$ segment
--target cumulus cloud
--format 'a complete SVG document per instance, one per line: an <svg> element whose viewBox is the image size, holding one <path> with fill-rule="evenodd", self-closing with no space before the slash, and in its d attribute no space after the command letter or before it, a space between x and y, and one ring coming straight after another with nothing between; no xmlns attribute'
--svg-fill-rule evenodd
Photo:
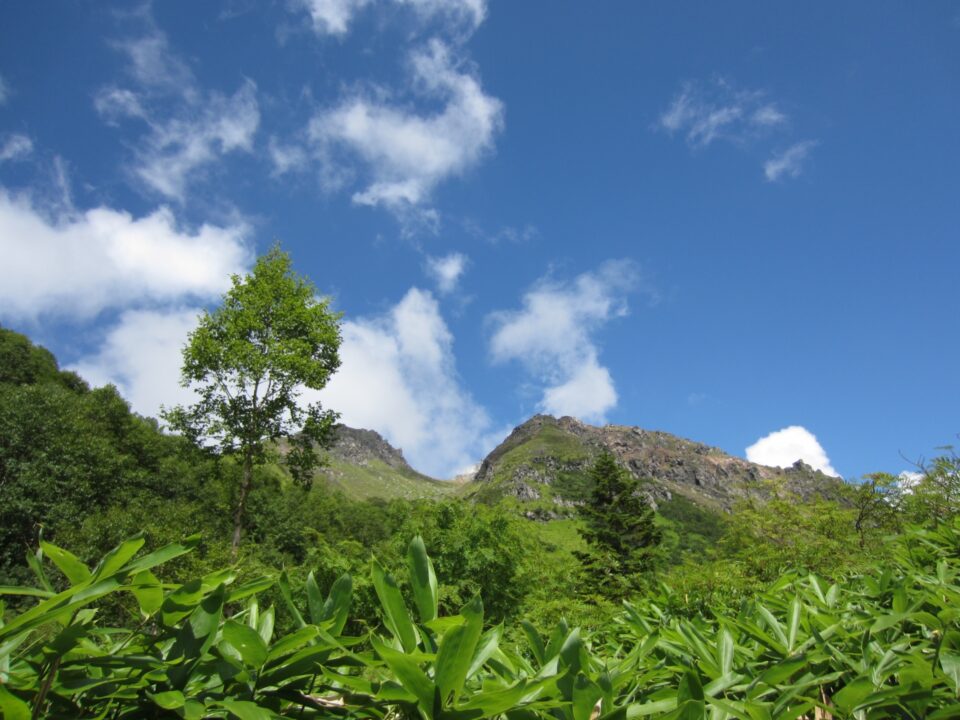
<svg viewBox="0 0 960 720"><path fill-rule="evenodd" d="M494 362L520 361L544 388L540 409L555 415L572 415L587 421L602 422L607 412L616 406L617 394L610 372L598 362L599 352L593 336L606 322L628 314L627 295L638 287L640 279L638 267L629 260L608 261L596 271L582 274L567 284L549 279L541 281L523 296L521 309L494 313L488 319L495 328L489 345Z"/></svg>
<svg viewBox="0 0 960 720"><path fill-rule="evenodd" d="M426 263L427 272L434 280L440 292L446 294L452 292L457 286L460 278L465 271L468 263L468 257L461 253L453 253L440 257L428 257Z"/></svg>
<svg viewBox="0 0 960 720"><path fill-rule="evenodd" d="M424 22L439 17L457 25L461 25L474 29L482 23L486 15L486 0L380 0L379 5L391 4L412 9L417 17ZM345 36L355 16L368 6L376 4L376 0L298 0L296 5L299 10L305 10L310 16L314 31L320 35Z"/></svg>
<svg viewBox="0 0 960 720"><path fill-rule="evenodd" d="M789 427L773 432L746 448L746 457L749 461L763 465L779 467L788 467L801 460L815 469L832 476L840 476L832 466L826 452L812 433L802 426L789 426Z"/></svg>
<svg viewBox="0 0 960 720"><path fill-rule="evenodd" d="M131 173L149 189L167 198L183 201L189 182L222 157L235 152L251 152L260 117L256 85L250 80L244 80L237 91L230 95L200 88L189 66L173 53L165 35L145 16L147 30L136 37L113 43L128 59L127 71L134 83L134 87L109 86L101 89L94 99L95 108L107 123L114 124L133 119L143 122L147 130L135 147Z"/></svg>
<svg viewBox="0 0 960 720"><path fill-rule="evenodd" d="M13 133L5 136L0 144L0 163L4 162L21 160L30 155L33 151L33 142L28 136L21 134Z"/></svg>
<svg viewBox="0 0 960 720"><path fill-rule="evenodd" d="M448 45L436 39L412 54L413 91L419 97L441 103L443 108L432 114L419 112L408 104L392 103L381 94L356 95L316 115L309 124L308 136L323 166L357 165L367 180L366 187L354 193L353 200L359 204L385 207L400 211L425 203L436 185L449 177L462 174L493 149L494 139L503 124L503 105L498 99L485 94L476 75L456 61Z"/></svg>
<svg viewBox="0 0 960 720"><path fill-rule="evenodd" d="M708 83L689 82L684 84L658 122L659 127L671 134L679 133L685 135L687 142L694 147L704 147L721 138L733 142L741 142L765 129L788 123L788 117L774 103L767 101L763 92L738 89L724 79L716 79Z"/></svg>
<svg viewBox="0 0 960 720"><path fill-rule="evenodd" d="M793 145L782 152L774 154L764 165L764 174L767 181L774 182L784 177L796 178L801 174L804 162L810 152L818 143L814 141L804 141Z"/></svg>
<svg viewBox="0 0 960 720"><path fill-rule="evenodd" d="M89 319L107 308L123 308L136 304L181 302L183 298L205 299L216 296L228 287L230 273L241 272L250 260L246 239L248 230L244 225L226 226L205 225L193 230L181 228L170 210L164 207L140 218L104 206L58 218L49 218L25 196L15 197L0 189L0 316L31 319L47 314Z"/></svg>
<svg viewBox="0 0 960 720"><path fill-rule="evenodd" d="M437 477L450 477L474 463L489 448L483 447L484 433L490 428L487 414L462 387L456 371L453 353L453 338L431 293L413 287L398 304L382 316L347 321L342 324L341 368L318 395L326 407L339 411L347 425L377 430L393 444L402 448L406 457L415 468Z"/></svg>
<svg viewBox="0 0 960 720"><path fill-rule="evenodd" d="M192 390L180 387L181 351L201 312L200 308L175 308L163 310L130 310L122 313L118 322L108 330L100 348L96 353L82 358L70 367L95 386L110 384L116 385L136 413L157 417L162 405L167 407L194 402L196 398Z"/></svg>

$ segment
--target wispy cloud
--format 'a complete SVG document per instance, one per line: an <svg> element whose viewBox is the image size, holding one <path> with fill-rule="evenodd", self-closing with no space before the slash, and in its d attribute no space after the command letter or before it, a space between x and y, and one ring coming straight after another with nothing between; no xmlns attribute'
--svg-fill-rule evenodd
<svg viewBox="0 0 960 720"><path fill-rule="evenodd" d="M469 30L473 30L482 23L486 16L486 0L297 0L295 6L300 11L306 11L311 19L313 30L320 35L329 35L341 37L347 34L351 24L357 15L368 7L379 5L392 5L411 9L417 18L424 23L439 18L458 27L465 27Z"/></svg>
<svg viewBox="0 0 960 720"><path fill-rule="evenodd" d="M468 264L468 257L461 253L453 253L440 257L428 257L426 261L426 268L427 272L435 282L440 293L447 294L455 290Z"/></svg>
<svg viewBox="0 0 960 720"><path fill-rule="evenodd" d="M696 150L703 149L719 141L739 147L752 149L770 139L772 134L790 137L792 121L787 113L763 91L738 88L724 78L714 78L709 82L685 82L667 108L658 119L656 127L670 134L683 136L690 147ZM804 159L818 143L814 139L793 144L785 150L774 154L764 163L764 175L768 181L775 181L785 176L796 177L800 174Z"/></svg>
<svg viewBox="0 0 960 720"><path fill-rule="evenodd" d="M32 140L27 136L22 134L15 133L4 136L0 145L0 162L15 161L24 159L32 154L34 148Z"/></svg>
<svg viewBox="0 0 960 720"><path fill-rule="evenodd" d="M133 82L133 88L113 85L102 88L93 100L97 111L110 125L134 119L145 124L146 131L135 145L131 174L150 190L164 197L184 202L189 183L224 156L236 152L251 152L260 117L256 85L246 78L232 95L202 89L187 64L172 51L165 34L158 29L147 13L140 13L139 18L146 29L135 36L112 44L128 57L127 72Z"/></svg>
<svg viewBox="0 0 960 720"><path fill-rule="evenodd" d="M801 174L804 162L812 149L818 145L818 141L805 141L794 144L780 153L775 153L764 165L764 174L767 181L775 182L784 177L796 178Z"/></svg>
<svg viewBox="0 0 960 720"><path fill-rule="evenodd" d="M814 468L832 476L840 476L832 466L826 452L817 439L810 431L801 426L790 426L763 437L746 449L746 457L749 461L763 465L786 468L800 460Z"/></svg>
<svg viewBox="0 0 960 720"><path fill-rule="evenodd" d="M4 76L0 75L0 105L5 104L11 93L10 87L3 77Z"/></svg>
<svg viewBox="0 0 960 720"><path fill-rule="evenodd" d="M489 345L494 362L520 361L543 388L540 409L556 415L572 415L588 421L601 421L617 402L616 388L608 369L600 364L598 348L594 336L605 324L628 313L627 296L642 286L639 269L631 260L605 262L597 271L582 274L569 282L560 282L549 278L540 281L523 296L521 309L494 313L488 318L494 329Z"/></svg>
<svg viewBox="0 0 960 720"><path fill-rule="evenodd" d="M667 109L658 119L658 126L671 134L683 134L691 147L705 147L718 140L733 142L742 142L765 130L786 124L789 120L787 115L761 91L738 89L728 81L720 79L705 83L688 82L684 84Z"/></svg>
<svg viewBox="0 0 960 720"><path fill-rule="evenodd" d="M428 203L433 190L443 180L464 173L494 148L494 138L503 125L503 106L499 100L485 93L475 72L454 57L453 49L441 41L435 39L411 54L411 92L416 98L443 105L439 112L422 112L407 104L384 99L385 92L353 95L332 108L318 113L310 122L308 133L313 147L322 165L333 170L338 177L344 176L337 170L346 166L366 177L366 186L353 194L353 201L360 205L381 206L401 213Z"/></svg>
<svg viewBox="0 0 960 720"><path fill-rule="evenodd" d="M439 312L439 306L431 293L413 287L397 305L381 316L345 321L342 326L341 368L319 395L326 406L341 412L343 422L352 426L377 430L395 445L399 446L414 467L437 477L450 477L476 462L488 448L483 445L491 423L486 413L462 386L456 371L453 349L453 337Z"/></svg>

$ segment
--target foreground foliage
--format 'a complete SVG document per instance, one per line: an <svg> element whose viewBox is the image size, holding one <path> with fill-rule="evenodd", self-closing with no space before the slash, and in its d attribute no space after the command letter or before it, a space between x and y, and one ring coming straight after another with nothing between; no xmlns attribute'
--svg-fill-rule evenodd
<svg viewBox="0 0 960 720"><path fill-rule="evenodd" d="M587 636L561 622L547 638L522 622L519 642L506 642L503 626L485 627L482 599L474 596L457 614L439 615L438 581L422 540L416 538L407 549L408 592L374 559L368 572L379 604L383 630L345 636L353 584L349 575L341 576L324 596L311 573L300 596L284 575L239 581L233 569L210 573L184 584L158 580L159 567L192 551L195 538L141 556L142 539L127 539L91 569L65 550L45 542L29 559L39 586L1 588L4 594L37 599L31 607L9 617L0 629L0 709L4 718L141 718L410 717L443 720L501 717L576 720L653 717L726 719L822 717L887 718L948 718L960 716L960 521L932 529L915 529L890 544L886 565L832 584L815 575L788 574L734 612L683 617L671 614L669 596L638 600L602 635ZM130 598L133 616L124 628L101 623L98 605L114 595ZM57 567L64 589L47 573L46 560ZM294 629L279 634L279 615L286 616ZM277 592L279 609L260 601Z"/></svg>

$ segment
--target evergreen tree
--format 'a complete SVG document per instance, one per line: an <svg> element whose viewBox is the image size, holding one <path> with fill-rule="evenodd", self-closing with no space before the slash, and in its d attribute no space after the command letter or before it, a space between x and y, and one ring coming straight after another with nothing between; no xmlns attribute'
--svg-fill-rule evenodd
<svg viewBox="0 0 960 720"><path fill-rule="evenodd" d="M637 590L641 584L644 576L653 569L663 534L655 522L655 513L641 493L639 481L618 465L614 457L604 452L595 462L590 471L593 488L592 494L581 510L581 516L586 524L580 532L589 545L588 552L577 553L589 577L595 584L593 589L608 597L620 599Z"/></svg>

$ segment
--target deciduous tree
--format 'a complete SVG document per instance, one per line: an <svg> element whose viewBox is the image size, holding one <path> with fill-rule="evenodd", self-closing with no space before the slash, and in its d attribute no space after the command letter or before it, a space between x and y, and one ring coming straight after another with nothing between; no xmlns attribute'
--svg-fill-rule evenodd
<svg viewBox="0 0 960 720"><path fill-rule="evenodd" d="M254 480L254 467L265 462L269 451L282 437L290 439L286 462L296 480L307 482L320 460L316 448L329 442L337 415L315 403L304 406L299 401L302 388L321 389L339 366L339 319L309 281L293 272L289 255L276 246L258 260L251 274L235 277L219 308L202 314L183 351L182 384L195 390L199 399L192 406L178 406L162 414L171 427L240 459L241 477L234 509L232 547L235 555L243 532L245 505Z"/></svg>

